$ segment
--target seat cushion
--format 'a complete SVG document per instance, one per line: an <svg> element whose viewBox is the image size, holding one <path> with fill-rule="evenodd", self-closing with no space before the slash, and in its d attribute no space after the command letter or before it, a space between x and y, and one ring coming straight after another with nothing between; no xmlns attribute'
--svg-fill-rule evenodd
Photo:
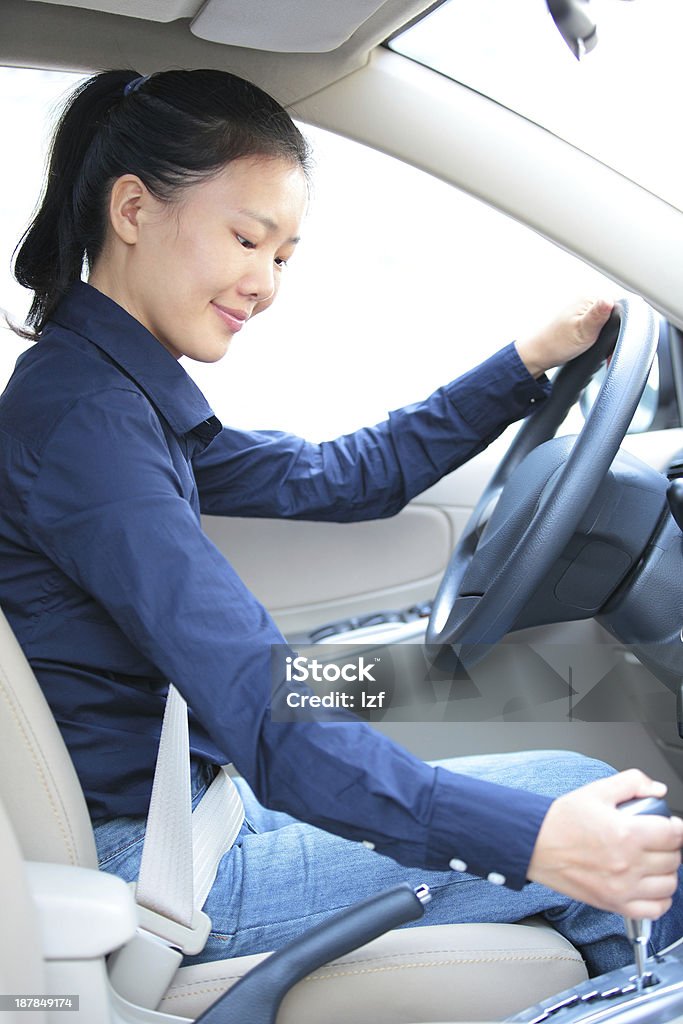
<svg viewBox="0 0 683 1024"><path fill-rule="evenodd" d="M319 969L297 984L285 998L277 1019L278 1024L348 1024L349 1020L371 1021L375 1024L419 1024L430 1021L499 1021L510 1014L586 979L587 973L579 952L552 928L534 922L515 925L493 924L428 926L396 930ZM263 954L180 968L159 1010L194 1019L269 954Z"/></svg>

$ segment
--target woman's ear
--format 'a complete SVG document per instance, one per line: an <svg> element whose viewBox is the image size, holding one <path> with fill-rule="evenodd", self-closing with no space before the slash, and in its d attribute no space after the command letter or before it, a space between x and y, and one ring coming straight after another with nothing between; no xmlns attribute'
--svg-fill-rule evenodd
<svg viewBox="0 0 683 1024"><path fill-rule="evenodd" d="M140 214L145 204L151 200L151 195L140 178L131 174L127 174L120 177L115 181L110 194L109 213L111 226L116 235L125 245L134 245L138 240L140 225Z"/></svg>

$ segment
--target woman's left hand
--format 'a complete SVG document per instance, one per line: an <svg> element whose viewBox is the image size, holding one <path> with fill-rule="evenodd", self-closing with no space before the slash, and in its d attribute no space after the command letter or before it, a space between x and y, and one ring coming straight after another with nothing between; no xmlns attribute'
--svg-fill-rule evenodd
<svg viewBox="0 0 683 1024"><path fill-rule="evenodd" d="M565 363L578 356L595 342L602 328L608 319L613 307L613 302L603 299L587 299L578 302L545 327L535 334L515 343L519 355L531 375L538 378L548 369Z"/></svg>

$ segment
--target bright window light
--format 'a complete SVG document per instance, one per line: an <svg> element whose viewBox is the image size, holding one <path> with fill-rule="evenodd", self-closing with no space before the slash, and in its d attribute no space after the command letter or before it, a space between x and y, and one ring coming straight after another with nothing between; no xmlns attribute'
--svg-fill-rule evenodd
<svg viewBox="0 0 683 1024"><path fill-rule="evenodd" d="M683 37L683 3L679 0L592 0L585 8L597 26L598 45L577 62L554 23L544 0L450 0L392 41L392 48L513 109L644 186L670 203L683 210L683 176L680 169L679 131L681 100L680 48Z"/></svg>

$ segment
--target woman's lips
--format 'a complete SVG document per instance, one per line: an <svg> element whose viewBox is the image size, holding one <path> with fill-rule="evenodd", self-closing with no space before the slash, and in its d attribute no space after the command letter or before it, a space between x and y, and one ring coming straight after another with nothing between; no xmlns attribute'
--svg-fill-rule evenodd
<svg viewBox="0 0 683 1024"><path fill-rule="evenodd" d="M222 306L214 302L212 304L217 313L232 333L236 333L241 330L249 316L249 314L242 310L230 309Z"/></svg>

